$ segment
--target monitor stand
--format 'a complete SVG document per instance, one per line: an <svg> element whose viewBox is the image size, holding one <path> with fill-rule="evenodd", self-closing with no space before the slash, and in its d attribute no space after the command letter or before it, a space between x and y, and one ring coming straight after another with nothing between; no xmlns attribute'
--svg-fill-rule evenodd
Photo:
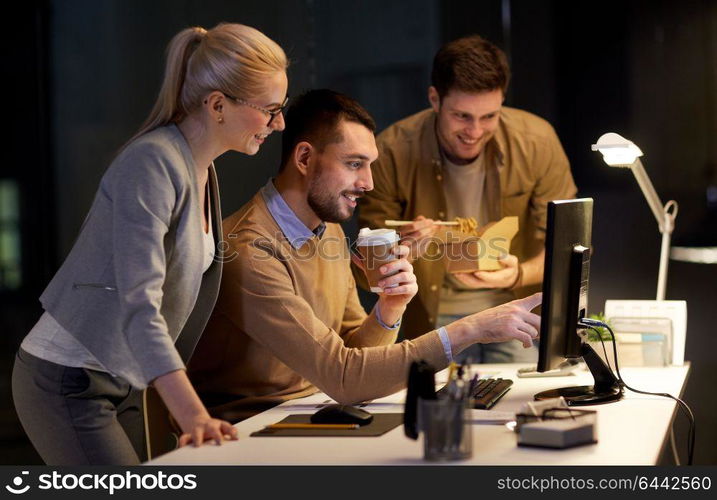
<svg viewBox="0 0 717 500"><path fill-rule="evenodd" d="M569 406L576 406L602 404L617 401L623 398L623 390L620 383L609 368L589 344L583 342L580 349L581 355L586 363L595 381L594 385L566 387L544 391L535 395L535 400L540 400L563 397Z"/></svg>

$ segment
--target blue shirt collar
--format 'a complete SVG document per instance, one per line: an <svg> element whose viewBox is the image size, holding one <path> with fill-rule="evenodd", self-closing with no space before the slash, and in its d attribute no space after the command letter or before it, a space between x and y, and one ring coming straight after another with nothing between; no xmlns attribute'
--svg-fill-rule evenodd
<svg viewBox="0 0 717 500"><path fill-rule="evenodd" d="M315 231L311 231L296 215L277 190L273 182L272 178L267 183L260 191L270 213L273 218L279 226L282 232L294 249L299 249L310 239L315 236L321 238L326 228L325 222L321 222Z"/></svg>

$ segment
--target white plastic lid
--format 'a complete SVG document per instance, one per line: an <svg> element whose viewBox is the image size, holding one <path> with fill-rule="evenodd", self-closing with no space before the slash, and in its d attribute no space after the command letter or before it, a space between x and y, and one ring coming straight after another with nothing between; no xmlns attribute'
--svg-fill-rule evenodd
<svg viewBox="0 0 717 500"><path fill-rule="evenodd" d="M384 229L386 228L372 230L367 227L360 229L356 244L359 246L372 246L388 244L392 244L398 241L399 239L398 233L392 229Z"/></svg>

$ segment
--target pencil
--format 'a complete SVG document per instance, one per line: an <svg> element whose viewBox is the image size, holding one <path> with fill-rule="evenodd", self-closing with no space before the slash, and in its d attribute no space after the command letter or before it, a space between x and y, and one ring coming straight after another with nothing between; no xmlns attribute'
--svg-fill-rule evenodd
<svg viewBox="0 0 717 500"><path fill-rule="evenodd" d="M301 423L277 423L266 426L266 429L299 429L322 430L351 430L359 428L359 424L323 424Z"/></svg>

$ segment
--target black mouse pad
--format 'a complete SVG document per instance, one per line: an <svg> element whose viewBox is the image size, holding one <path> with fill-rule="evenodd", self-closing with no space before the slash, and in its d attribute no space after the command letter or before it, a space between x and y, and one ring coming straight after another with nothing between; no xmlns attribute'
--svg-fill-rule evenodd
<svg viewBox="0 0 717 500"><path fill-rule="evenodd" d="M253 437L273 436L282 437L294 436L313 437L317 436L334 437L365 437L380 436L397 427L403 423L403 413L373 413L373 419L371 423L356 429L348 429L344 430L338 429L265 429L250 434ZM311 414L293 414L276 423L310 423Z"/></svg>

